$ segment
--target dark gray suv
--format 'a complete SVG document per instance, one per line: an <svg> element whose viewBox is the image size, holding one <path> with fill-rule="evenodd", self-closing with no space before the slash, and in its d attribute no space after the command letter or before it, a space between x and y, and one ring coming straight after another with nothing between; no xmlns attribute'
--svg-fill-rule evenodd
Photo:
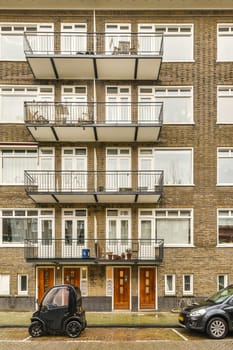
<svg viewBox="0 0 233 350"><path fill-rule="evenodd" d="M204 302L200 304L194 304L190 306L185 307L180 313L178 319L180 325L187 328L187 329L199 331L207 333L209 337L216 339L221 339L225 337L228 333L228 332L233 330L233 285L229 285L229 286L221 290L209 298Z"/></svg>

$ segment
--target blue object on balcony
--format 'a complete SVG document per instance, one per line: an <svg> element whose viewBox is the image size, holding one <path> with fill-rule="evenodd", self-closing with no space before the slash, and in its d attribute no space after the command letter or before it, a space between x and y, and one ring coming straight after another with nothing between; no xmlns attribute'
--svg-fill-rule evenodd
<svg viewBox="0 0 233 350"><path fill-rule="evenodd" d="M90 249L82 249L82 258L89 258L90 256Z"/></svg>

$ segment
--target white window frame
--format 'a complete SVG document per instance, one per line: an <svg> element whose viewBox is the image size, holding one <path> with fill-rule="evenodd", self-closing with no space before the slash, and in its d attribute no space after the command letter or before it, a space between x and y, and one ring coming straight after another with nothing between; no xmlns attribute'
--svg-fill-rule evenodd
<svg viewBox="0 0 233 350"><path fill-rule="evenodd" d="M8 107L10 102L10 98L20 98L19 102L22 102L21 110L17 110L18 115L16 115L14 120L4 119L0 119L0 123L20 123L24 124L24 107L23 102L54 102L54 85L40 85L42 86L34 85L0 85L0 111L3 115L7 112L2 110L3 106L2 107L4 97L7 97L9 100ZM46 114L46 108L43 112ZM46 115L42 115L45 117L46 119ZM13 99L12 102L13 105Z"/></svg>
<svg viewBox="0 0 233 350"><path fill-rule="evenodd" d="M220 243L219 238L219 232L220 220L221 218L228 219L232 220L232 226L233 224L233 209L229 208L221 208L217 209L217 246L220 247L233 247L233 241L229 243ZM219 214L222 213L222 215Z"/></svg>
<svg viewBox="0 0 233 350"><path fill-rule="evenodd" d="M169 220L169 219L180 218L182 221L182 218L186 219L189 218L190 226L190 233L189 231L190 239L190 243L188 244L179 243L175 244L166 244L168 243L164 242L164 246L167 247L192 247L194 246L193 237L194 230L193 229L193 215L194 217L193 209L189 208L177 208L155 209L145 208L143 209L139 209L138 214L138 226L139 238L142 238L141 229L141 221L146 220L150 221L151 223L151 238L153 239L157 238L158 239L162 239L162 237L156 237L156 221L160 218L165 218ZM189 215L186 214L189 212Z"/></svg>
<svg viewBox="0 0 233 350"><path fill-rule="evenodd" d="M34 23L14 22L10 22L6 23L0 23L0 42L2 36L6 35L10 37L11 36L18 36L23 37L25 32L32 33L35 38L37 33L38 34L44 32L52 32L54 31L54 27L53 23ZM2 59L1 52L1 42L0 45L0 61L26 61L26 58L23 53L24 48L22 44L22 57L19 58L15 57L11 58L3 57ZM17 50L19 50L18 47Z"/></svg>
<svg viewBox="0 0 233 350"><path fill-rule="evenodd" d="M13 248L20 247L18 248L24 247L24 241L18 243L16 242L11 243L9 242L4 242L3 239L3 219L11 218L17 220L17 218L20 219L36 219L37 221L37 236L35 236L35 240L37 240L37 238L41 238L42 222L43 220L47 219L51 220L52 224L52 237L54 240L55 236L55 216L54 209L47 208L45 209L22 208L19 209L13 208L1 208L0 211L0 247L9 247ZM16 214L20 211L25 212L24 215L20 215ZM4 212L9 212L9 215L3 215ZM35 214L30 214L35 211Z"/></svg>
<svg viewBox="0 0 233 350"><path fill-rule="evenodd" d="M233 52L232 48L233 42L233 23L218 23L217 26L217 62L229 62L233 61ZM221 42L221 38L224 38L222 37L228 38L226 37L230 38L226 44L226 42L224 43L227 47L229 53L229 48L231 48L231 54L229 57L222 53L221 52L220 47L223 42Z"/></svg>
<svg viewBox="0 0 233 350"><path fill-rule="evenodd" d="M152 170L163 170L160 166L160 164L157 165L155 157L155 153L158 151L159 152L174 152L185 151L189 151L191 159L190 158L191 163L190 176L191 174L190 182L188 183L166 183L166 172L164 172L164 186L192 186L195 184L193 183L194 163L193 165L194 159L193 148L187 147L182 148L180 147L175 147L163 148L165 147L157 148L146 148L142 147L144 148L139 148L138 153L139 151L138 156L139 170L143 170L140 166L140 161L144 159L151 159ZM170 176L168 179L169 179L170 182ZM150 169L145 169L148 170Z"/></svg>
<svg viewBox="0 0 233 350"><path fill-rule="evenodd" d="M105 53L107 54L111 54L115 52L115 51L119 52L119 47L120 47L119 43L120 41L125 42L129 42L129 46L131 46L131 24L129 23L106 23L105 26L105 35L106 33L105 42Z"/></svg>
<svg viewBox="0 0 233 350"><path fill-rule="evenodd" d="M131 148L127 147L106 147L106 181L105 185L107 191L120 191L120 189L124 187L131 188L132 179L131 162L132 162L131 155ZM127 169L122 169L122 161L126 161L124 165L123 163L123 167L127 165ZM114 160L114 165L117 169L111 169ZM108 165L112 162L111 166ZM116 174L113 173L116 172Z"/></svg>
<svg viewBox="0 0 233 350"><path fill-rule="evenodd" d="M183 295L193 295L193 274L183 274ZM189 285L190 283L190 289L188 290L186 290L185 285L185 278L188 277L190 278Z"/></svg>
<svg viewBox="0 0 233 350"><path fill-rule="evenodd" d="M139 86L138 90L139 98L139 103L147 100L152 103L161 102L163 103L163 124L182 124L186 125L194 124L193 115L193 86L161 86L157 87L149 86ZM189 121L172 121L166 120L165 116L166 110L166 102L173 99L180 99L180 101L185 101L185 100L189 101L190 108L189 108L188 114L190 114ZM182 116L182 111L180 113ZM170 111L168 114L170 115Z"/></svg>
<svg viewBox="0 0 233 350"><path fill-rule="evenodd" d="M88 269L85 265L85 267L80 267L80 289L83 297L84 296L88 296Z"/></svg>
<svg viewBox="0 0 233 350"><path fill-rule="evenodd" d="M175 295L176 293L176 275L174 274L167 274L164 276L165 288L165 295ZM171 278L172 287L170 290L168 287L168 278Z"/></svg>
<svg viewBox="0 0 233 350"><path fill-rule="evenodd" d="M159 34L163 34L163 62L194 62L194 25L191 23L145 23L138 25L138 33L144 33ZM166 52L167 38L170 37L190 37L191 43L190 41L190 46L189 50L191 50L187 58L181 58L183 57L176 58L166 57ZM180 48L174 48L175 52L180 53L184 51L184 43L182 43Z"/></svg>
<svg viewBox="0 0 233 350"><path fill-rule="evenodd" d="M106 240L107 238L106 247L106 252L118 253L118 254L122 253L126 251L126 249L131 249L131 224L132 218L131 209L127 208L106 208ZM125 240L121 235L121 222L124 221L124 220L128 222L128 236ZM116 222L116 237L112 238L113 242L111 242L111 237L109 237L110 229L110 224L111 220ZM123 245L121 241L121 240L125 241ZM112 216L111 213L115 213ZM121 249L121 251L118 250Z"/></svg>
<svg viewBox="0 0 233 350"><path fill-rule="evenodd" d="M228 85L224 86L222 85L217 87L217 124L233 124L233 118L232 114L233 104L233 85ZM224 109L222 112L221 103L221 102L224 98L226 106L225 108L223 105ZM226 113L228 113L227 117L228 118L224 119L224 114L223 116L221 115Z"/></svg>
<svg viewBox="0 0 233 350"><path fill-rule="evenodd" d="M18 274L18 295L28 295L28 274ZM26 290L22 290L21 288L21 284L23 276L24 277L26 278Z"/></svg>
<svg viewBox="0 0 233 350"><path fill-rule="evenodd" d="M217 277L217 291L219 291L224 288L227 287L228 283L228 275L226 274L218 274ZM221 285L221 283L220 279L222 279L223 277L223 285Z"/></svg>
<svg viewBox="0 0 233 350"><path fill-rule="evenodd" d="M233 148L231 147L218 147L217 150L217 185L220 186L233 186L233 176L232 178L232 182L220 182L220 170L221 172L220 165L220 158L232 159L232 174L233 172Z"/></svg>
<svg viewBox="0 0 233 350"><path fill-rule="evenodd" d="M87 24L85 23L61 23L61 52L64 54L75 55L78 53L86 53L87 49ZM64 51L64 47L65 45L65 49Z"/></svg>
<svg viewBox="0 0 233 350"><path fill-rule="evenodd" d="M131 123L131 87L129 86L106 86L105 92L106 98L106 102L105 106L106 110L106 123L114 123L112 124L120 123L118 124L127 123ZM110 91L112 90L110 89L115 90L115 93Z"/></svg>
<svg viewBox="0 0 233 350"><path fill-rule="evenodd" d="M4 274L0 274L0 296L6 296L10 295L10 275L8 274L6 274L2 273Z"/></svg>

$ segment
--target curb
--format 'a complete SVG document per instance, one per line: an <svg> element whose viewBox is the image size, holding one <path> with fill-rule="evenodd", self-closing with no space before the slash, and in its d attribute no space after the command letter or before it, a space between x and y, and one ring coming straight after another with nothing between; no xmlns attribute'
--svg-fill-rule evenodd
<svg viewBox="0 0 233 350"><path fill-rule="evenodd" d="M140 325L136 325L110 324L112 325L106 324L97 325L95 324L89 324L88 323L87 328L180 328L182 327L178 324L170 324L166 325L152 324ZM9 328L28 328L28 326L26 325L0 325L0 329Z"/></svg>

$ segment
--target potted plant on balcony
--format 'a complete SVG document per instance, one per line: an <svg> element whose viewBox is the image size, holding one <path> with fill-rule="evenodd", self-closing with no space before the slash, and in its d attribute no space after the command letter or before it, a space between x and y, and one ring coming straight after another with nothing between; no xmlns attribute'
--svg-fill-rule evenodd
<svg viewBox="0 0 233 350"><path fill-rule="evenodd" d="M112 260L113 258L113 252L109 252L105 253L107 254L109 260Z"/></svg>
<svg viewBox="0 0 233 350"><path fill-rule="evenodd" d="M132 249L128 248L126 250L126 255L128 260L130 260L132 257Z"/></svg>

